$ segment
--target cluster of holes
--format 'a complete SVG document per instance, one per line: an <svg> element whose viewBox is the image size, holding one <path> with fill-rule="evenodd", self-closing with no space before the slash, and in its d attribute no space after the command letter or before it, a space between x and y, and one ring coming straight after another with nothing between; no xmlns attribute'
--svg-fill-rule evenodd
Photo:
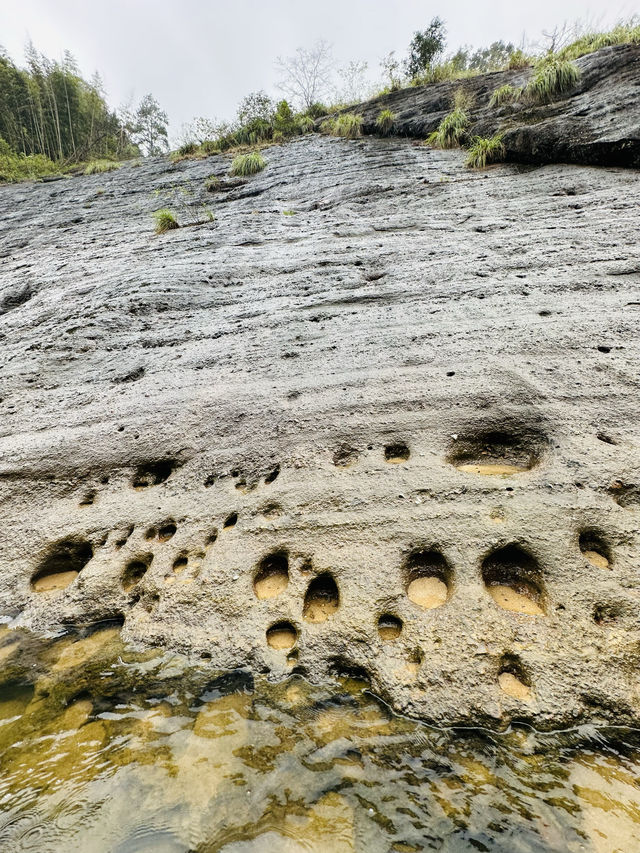
<svg viewBox="0 0 640 853"><path fill-rule="evenodd" d="M406 443L397 441L384 446L384 458L387 463L394 464L402 463L406 461L410 458L410 450ZM332 459L333 463L336 467L348 467L354 464L358 459L360 455L358 449L350 445L343 444L334 451ZM369 445L367 449L372 450L374 445Z"/></svg>

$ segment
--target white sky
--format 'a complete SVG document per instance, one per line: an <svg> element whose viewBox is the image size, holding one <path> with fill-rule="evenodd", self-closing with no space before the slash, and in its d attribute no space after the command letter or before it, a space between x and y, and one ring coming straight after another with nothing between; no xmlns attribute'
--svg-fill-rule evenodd
<svg viewBox="0 0 640 853"><path fill-rule="evenodd" d="M528 41L539 41L542 31L580 19L606 26L640 12L640 0L539 0L523 3L512 0L450 0L440 3L415 0L191 0L0 0L0 42L19 65L23 65L24 45L30 36L38 50L53 58L60 58L65 47L73 53L86 77L99 69L106 86L109 101L114 107L133 96L136 101L150 90L169 114L173 132L196 115L231 119L242 96L262 88L275 96L278 77L273 65L277 55L291 55L298 46L310 46L321 37L333 43L335 59L343 65L352 60L366 60L372 77L379 78L379 59L393 49L402 57L415 29L424 29L436 14L445 20L448 33L448 51L464 44L483 46L500 39L519 43L525 33Z"/></svg>

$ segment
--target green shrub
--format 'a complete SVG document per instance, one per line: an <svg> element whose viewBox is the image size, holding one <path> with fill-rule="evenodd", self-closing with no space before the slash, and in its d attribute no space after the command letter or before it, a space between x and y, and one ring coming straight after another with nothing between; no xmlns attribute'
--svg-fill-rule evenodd
<svg viewBox="0 0 640 853"><path fill-rule="evenodd" d="M535 66L533 75L524 89L524 95L531 101L535 103L547 103L573 88L579 80L580 71L573 61L559 58L553 54L549 54L540 60Z"/></svg>
<svg viewBox="0 0 640 853"><path fill-rule="evenodd" d="M494 91L489 102L489 107L496 107L514 103L519 99L522 94L522 88L516 88L509 84L505 84Z"/></svg>
<svg viewBox="0 0 640 853"><path fill-rule="evenodd" d="M313 103L306 111L306 115L310 116L314 120L328 115L329 111L327 107L320 103Z"/></svg>
<svg viewBox="0 0 640 853"><path fill-rule="evenodd" d="M387 135L390 133L393 128L395 118L395 114L389 109L382 109L376 120L376 126L382 134Z"/></svg>
<svg viewBox="0 0 640 853"><path fill-rule="evenodd" d="M0 183L8 183L26 180L32 180L60 173L58 166L46 156L38 154L32 155L26 155L14 152L5 140L0 137Z"/></svg>
<svg viewBox="0 0 640 853"><path fill-rule="evenodd" d="M362 117L351 113L343 113L336 118L334 125L333 133L338 136L352 139L361 136Z"/></svg>
<svg viewBox="0 0 640 853"><path fill-rule="evenodd" d="M469 117L466 111L457 106L453 111L446 116L440 123L438 129L427 138L426 143L434 147L447 149L460 146L464 140L469 126Z"/></svg>
<svg viewBox="0 0 640 853"><path fill-rule="evenodd" d="M263 170L266 166L266 162L258 151L236 156L232 162L231 171L231 176L247 176L255 174Z"/></svg>
<svg viewBox="0 0 640 853"><path fill-rule="evenodd" d="M200 147L203 153L207 155L211 155L215 154L220 153L220 149L219 144L217 140L213 140L207 139L202 142Z"/></svg>
<svg viewBox="0 0 640 853"><path fill-rule="evenodd" d="M506 153L504 145L502 141L502 134L497 134L490 138L473 137L466 162L466 166L470 168L484 168L489 164L503 161Z"/></svg>
<svg viewBox="0 0 640 853"><path fill-rule="evenodd" d="M116 170L120 168L121 164L117 162L108 160L94 160L87 164L84 170L84 175L100 174Z"/></svg>
<svg viewBox="0 0 640 853"><path fill-rule="evenodd" d="M153 216L156 222L156 226L155 230L157 234L161 234L171 230L179 228L179 225L174 215L169 209L164 208L154 212Z"/></svg>

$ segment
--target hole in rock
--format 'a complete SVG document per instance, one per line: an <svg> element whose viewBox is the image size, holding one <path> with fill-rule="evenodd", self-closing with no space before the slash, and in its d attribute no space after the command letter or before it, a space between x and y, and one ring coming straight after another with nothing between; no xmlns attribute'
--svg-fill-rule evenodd
<svg viewBox="0 0 640 853"><path fill-rule="evenodd" d="M368 670L364 667L341 655L337 655L330 660L329 667L331 673L340 678L346 678L362 682L368 685L371 681L371 676Z"/></svg>
<svg viewBox="0 0 640 853"><path fill-rule="evenodd" d="M213 529L211 533L209 535L206 541L206 545L209 546L213 544L217 541L218 535L218 531L217 529Z"/></svg>
<svg viewBox="0 0 640 853"><path fill-rule="evenodd" d="M269 519L276 518L282 515L283 510L281 505L275 502L270 502L259 508L258 512L264 517Z"/></svg>
<svg viewBox="0 0 640 853"><path fill-rule="evenodd" d="M617 480L610 486L609 491L615 502L620 506L626 509L633 509L640 506L640 486L633 484L626 484Z"/></svg>
<svg viewBox="0 0 640 853"><path fill-rule="evenodd" d="M157 531L155 527L149 527L145 532L145 539L150 540L155 538L157 534Z"/></svg>
<svg viewBox="0 0 640 853"><path fill-rule="evenodd" d="M144 463L137 468L132 481L133 488L140 489L160 484L166 481L177 466L176 460L166 459L157 461Z"/></svg>
<svg viewBox="0 0 640 853"><path fill-rule="evenodd" d="M188 563L188 559L184 554L176 558L172 566L173 573L179 574L183 572L187 567Z"/></svg>
<svg viewBox="0 0 640 853"><path fill-rule="evenodd" d="M279 550L263 558L260 563L254 578L254 591L257 599L267 599L276 597L287 587L289 580L289 573L288 556L286 551Z"/></svg>
<svg viewBox="0 0 640 853"><path fill-rule="evenodd" d="M617 606L613 604L605 604L599 603L594 607L593 616L594 621L597 625L602 626L613 624L621 615L621 609Z"/></svg>
<svg viewBox="0 0 640 853"><path fill-rule="evenodd" d="M327 620L339 607L339 593L337 585L331 573L325 572L312 580L309 585L304 599L303 616L306 621L313 623L321 623Z"/></svg>
<svg viewBox="0 0 640 853"><path fill-rule="evenodd" d="M482 576L489 593L497 604L504 609L528 615L544 615L544 592L541 571L537 562L532 556L517 545L511 544L494 552L486 557L482 565Z"/></svg>
<svg viewBox="0 0 640 853"><path fill-rule="evenodd" d="M509 655L505 655L502 660L500 670L498 677L498 683L502 691L510 697L519 701L530 702L533 698L530 681L520 661L517 657Z"/></svg>
<svg viewBox="0 0 640 853"><path fill-rule="evenodd" d="M585 558L593 565L602 569L609 569L611 564L611 554L610 550L602 536L595 530L589 529L581 532L579 538L579 544L580 550Z"/></svg>
<svg viewBox="0 0 640 853"><path fill-rule="evenodd" d="M402 620L391 614L383 614L378 621L378 632L381 639L386 642L396 640L401 634L403 626Z"/></svg>
<svg viewBox="0 0 640 853"><path fill-rule="evenodd" d="M403 443L396 443L385 446L384 453L386 462L391 463L401 463L409 459L410 453L408 446Z"/></svg>
<svg viewBox="0 0 640 853"><path fill-rule="evenodd" d="M600 432L596 434L596 438L602 442L611 445L615 446L619 443L616 440L606 434Z"/></svg>
<svg viewBox="0 0 640 853"><path fill-rule="evenodd" d="M280 473L280 465L276 465L269 474L265 475L264 481L266 484L270 484L276 480Z"/></svg>
<svg viewBox="0 0 640 853"><path fill-rule="evenodd" d="M532 469L540 462L547 440L539 431L519 424L503 428L485 429L459 434L452 444L447 458L448 462L460 470L469 473L483 475L506 476L520 473Z"/></svg>
<svg viewBox="0 0 640 853"><path fill-rule="evenodd" d="M31 578L31 583L33 590L40 593L64 589L72 583L93 556L93 548L89 542L79 539L65 539L53 545L41 561L37 570Z"/></svg>
<svg viewBox="0 0 640 853"><path fill-rule="evenodd" d="M444 556L437 549L416 549L410 554L406 564L406 573L407 581L406 592L410 601L425 609L434 609L444 605L449 596L452 572Z"/></svg>
<svg viewBox="0 0 640 853"><path fill-rule="evenodd" d="M283 650L290 649L295 645L298 636L297 631L291 622L285 621L280 621L271 626L266 633L267 644L274 649Z"/></svg>
<svg viewBox="0 0 640 853"><path fill-rule="evenodd" d="M236 525L238 518L238 514L234 512L229 515L225 520L222 527L227 528L232 527Z"/></svg>
<svg viewBox="0 0 640 853"><path fill-rule="evenodd" d="M92 490L87 492L82 498L79 503L80 506L88 506L93 505L96 497L96 492Z"/></svg>
<svg viewBox="0 0 640 853"><path fill-rule="evenodd" d="M126 566L121 578L123 589L128 591L137 585L146 573L153 559L153 554L147 554L130 561Z"/></svg>
<svg viewBox="0 0 640 853"><path fill-rule="evenodd" d="M611 349L609 346L606 346L602 345L597 347L598 351L604 354L606 354L610 353Z"/></svg>
<svg viewBox="0 0 640 853"><path fill-rule="evenodd" d="M160 542L165 542L170 540L175 534L177 530L177 525L171 520L167 520L169 521L163 523L158 532L158 538Z"/></svg>
<svg viewBox="0 0 640 853"><path fill-rule="evenodd" d="M333 453L333 464L338 467L347 467L353 464L357 461L359 454L357 449L347 445L342 445Z"/></svg>

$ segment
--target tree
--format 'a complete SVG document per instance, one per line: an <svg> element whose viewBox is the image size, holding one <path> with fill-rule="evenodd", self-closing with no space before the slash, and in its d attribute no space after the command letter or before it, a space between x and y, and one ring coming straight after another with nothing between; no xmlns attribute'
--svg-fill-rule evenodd
<svg viewBox="0 0 640 853"><path fill-rule="evenodd" d="M270 121L275 110L275 105L272 99L262 90L248 94L241 102L237 111L237 117L238 121L241 126L249 124L257 120L268 122Z"/></svg>
<svg viewBox="0 0 640 853"><path fill-rule="evenodd" d="M400 88L401 82L400 64L395 55L395 51L391 51L381 59L380 64L384 76L388 81L390 89L393 90Z"/></svg>
<svg viewBox="0 0 640 853"><path fill-rule="evenodd" d="M132 136L135 142L141 146L147 156L157 156L168 149L168 117L166 112L162 110L154 97L149 93L143 97L134 115L132 131Z"/></svg>
<svg viewBox="0 0 640 853"><path fill-rule="evenodd" d="M433 64L434 59L441 55L444 49L446 37L446 30L444 21L438 17L434 17L426 30L416 32L409 46L409 56L405 63L406 74L412 78L421 74Z"/></svg>
<svg viewBox="0 0 640 853"><path fill-rule="evenodd" d="M366 76L368 65L367 61L351 61L348 65L342 68L338 69L338 75L342 82L341 86L336 91L338 100L343 103L351 103L363 101L366 96L367 83Z"/></svg>
<svg viewBox="0 0 640 853"><path fill-rule="evenodd" d="M281 80L277 85L289 98L294 104L306 109L326 98L329 92L334 65L331 44L321 39L310 49L298 48L295 55L285 58L278 57L276 67L282 76Z"/></svg>

